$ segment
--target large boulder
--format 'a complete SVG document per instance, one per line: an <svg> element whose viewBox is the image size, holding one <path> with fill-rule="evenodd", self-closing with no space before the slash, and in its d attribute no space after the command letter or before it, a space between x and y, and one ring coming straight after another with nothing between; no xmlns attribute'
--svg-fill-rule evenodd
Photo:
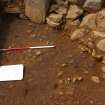
<svg viewBox="0 0 105 105"><path fill-rule="evenodd" d="M103 0L86 0L83 7L84 7L85 10L89 12L96 12L100 10L102 6L103 2Z"/></svg>
<svg viewBox="0 0 105 105"><path fill-rule="evenodd" d="M34 22L39 23L45 22L45 19L46 15L50 0L25 0L25 15Z"/></svg>

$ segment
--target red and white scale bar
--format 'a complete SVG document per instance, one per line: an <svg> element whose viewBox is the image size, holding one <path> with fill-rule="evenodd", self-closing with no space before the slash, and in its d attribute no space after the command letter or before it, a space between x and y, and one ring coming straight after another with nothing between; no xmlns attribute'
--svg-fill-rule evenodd
<svg viewBox="0 0 105 105"><path fill-rule="evenodd" d="M41 49L50 48L54 48L56 46L51 45L53 46L40 46L30 47L18 48L10 48L4 49L0 49L0 51L22 51L32 49Z"/></svg>

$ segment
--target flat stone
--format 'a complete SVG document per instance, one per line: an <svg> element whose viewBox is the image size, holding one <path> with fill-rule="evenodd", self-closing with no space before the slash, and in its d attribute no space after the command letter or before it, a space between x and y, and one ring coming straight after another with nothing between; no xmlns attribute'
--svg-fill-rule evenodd
<svg viewBox="0 0 105 105"><path fill-rule="evenodd" d="M79 6L75 5L70 5L66 18L68 19L72 19L73 20L77 18L83 14L83 8L82 10Z"/></svg>
<svg viewBox="0 0 105 105"><path fill-rule="evenodd" d="M55 10L55 12L62 15L66 15L67 13L67 8L63 6L59 6L59 8Z"/></svg>
<svg viewBox="0 0 105 105"><path fill-rule="evenodd" d="M80 25L80 27L87 26L91 29L96 28L96 16L98 16L94 13L90 14L89 14L84 17Z"/></svg>
<svg viewBox="0 0 105 105"><path fill-rule="evenodd" d="M103 0L86 0L83 7L86 11L91 12L96 12L100 10L102 6Z"/></svg>
<svg viewBox="0 0 105 105"><path fill-rule="evenodd" d="M97 48L101 51L105 52L105 39L103 39L99 41L96 45Z"/></svg>

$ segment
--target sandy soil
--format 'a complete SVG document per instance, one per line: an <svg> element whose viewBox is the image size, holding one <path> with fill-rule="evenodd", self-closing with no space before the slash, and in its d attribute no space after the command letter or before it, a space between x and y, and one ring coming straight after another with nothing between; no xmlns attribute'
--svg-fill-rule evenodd
<svg viewBox="0 0 105 105"><path fill-rule="evenodd" d="M53 29L45 25L34 24L27 20L23 20L16 18L13 17L15 16L11 16L4 18L3 22L5 23L1 24L0 31L0 48L17 47L31 46L44 45L56 45L56 48L48 49L43 49L37 50L37 49L29 51L19 52L12 52L0 53L0 64L2 65L15 64L24 64L25 68L24 76L24 80L20 81L6 82L0 82L0 105L105 105L105 81L102 77L101 64L91 57L89 54L85 53L83 54L77 46L78 46L78 42L71 42L69 37L66 32L61 30L59 31ZM91 78L93 75L98 76L100 79L100 83L97 84L92 81ZM81 77L82 79L75 81L76 77Z"/></svg>

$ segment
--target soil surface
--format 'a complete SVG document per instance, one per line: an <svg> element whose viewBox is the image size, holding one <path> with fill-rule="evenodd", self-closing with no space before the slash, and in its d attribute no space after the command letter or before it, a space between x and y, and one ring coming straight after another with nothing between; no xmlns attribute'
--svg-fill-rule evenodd
<svg viewBox="0 0 105 105"><path fill-rule="evenodd" d="M24 80L20 81L4 82L0 82L0 105L105 105L105 79L102 78L101 63L97 61L88 54L86 53L82 53L80 49L78 47L78 42L72 42L71 43L70 38L66 32L62 30L56 30L49 27L45 24L41 25L32 23L28 20L22 20L16 17L12 16L7 16L3 21L0 28L0 48L17 47L37 46L40 45L55 45L56 47L57 48L45 49L35 49L26 51L14 52L1 52L0 55L0 64L2 65L15 64L24 64L25 67L24 72ZM96 83L91 80L91 76L96 76L100 78L100 83ZM80 78L77 81L76 78Z"/></svg>

